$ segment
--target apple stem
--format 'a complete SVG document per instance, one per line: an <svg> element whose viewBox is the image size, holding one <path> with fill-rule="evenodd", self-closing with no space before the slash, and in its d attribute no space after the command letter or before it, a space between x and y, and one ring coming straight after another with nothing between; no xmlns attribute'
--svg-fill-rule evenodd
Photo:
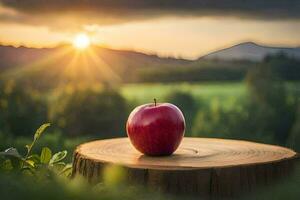
<svg viewBox="0 0 300 200"><path fill-rule="evenodd" d="M156 107L156 102L157 102L155 97L154 99L154 103Z"/></svg>

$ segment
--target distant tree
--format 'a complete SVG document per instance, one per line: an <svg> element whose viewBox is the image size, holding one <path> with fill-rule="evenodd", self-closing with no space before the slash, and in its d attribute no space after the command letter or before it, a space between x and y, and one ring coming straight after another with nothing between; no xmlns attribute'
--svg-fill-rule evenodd
<svg viewBox="0 0 300 200"><path fill-rule="evenodd" d="M45 101L42 99L32 91L25 90L22 84L13 80L5 81L1 80L0 83L0 128L4 134L23 135L31 135L36 129L40 124L44 123L47 119L47 107Z"/></svg>
<svg viewBox="0 0 300 200"><path fill-rule="evenodd" d="M186 125L186 135L191 135L191 131L194 119L197 112L197 105L192 95L188 93L179 91L175 91L175 92L170 93L166 98L168 102L172 103L179 107L182 111L185 117Z"/></svg>
<svg viewBox="0 0 300 200"><path fill-rule="evenodd" d="M190 82L209 81L220 81L237 80L241 80L245 77L246 71L247 71L245 67L239 67L234 65L232 66L227 66L219 65L221 67L213 66L193 67L189 67L183 66L185 67L169 68L156 68L142 69L138 71L137 77L139 82L177 82L186 81Z"/></svg>
<svg viewBox="0 0 300 200"><path fill-rule="evenodd" d="M282 52L277 53L279 54L271 55L267 55L262 62L263 65L268 65L272 70L277 76L284 80L300 80L300 60L292 57L287 56L287 55Z"/></svg>
<svg viewBox="0 0 300 200"><path fill-rule="evenodd" d="M250 96L249 111L249 115L251 116L253 126L256 126L256 131L262 132L266 134L274 135L274 138L277 143L282 145L286 144L286 141L289 134L293 125L295 117L295 104L290 104L288 101L288 96L286 88L284 83L272 64L268 62L263 62L249 72L246 79L249 92Z"/></svg>
<svg viewBox="0 0 300 200"><path fill-rule="evenodd" d="M125 136L125 126L126 118L128 114L126 101L117 91L105 89L100 91L88 88L89 89L76 89L71 92L67 90L61 93L60 97L52 104L50 117L60 129L62 129L63 133L69 135L92 135L99 136L99 138L122 136Z"/></svg>
<svg viewBox="0 0 300 200"><path fill-rule="evenodd" d="M205 108L200 108L198 112L194 121L193 132L193 136L210 137L216 138L238 139L269 143L274 143L273 135L269 135L257 130L259 125L248 113L248 108L244 99L236 102L236 106L229 109L225 109L220 106L220 101L212 100L210 104Z"/></svg>

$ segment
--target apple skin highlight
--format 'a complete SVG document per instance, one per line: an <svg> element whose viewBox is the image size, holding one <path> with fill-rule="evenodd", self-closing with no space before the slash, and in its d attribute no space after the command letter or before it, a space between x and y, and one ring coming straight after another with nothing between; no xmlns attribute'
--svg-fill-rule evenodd
<svg viewBox="0 0 300 200"><path fill-rule="evenodd" d="M183 115L179 108L172 104L168 103L160 103L156 104L156 103L147 104L136 107L130 114L126 124L126 128L127 134L132 144L137 150L146 155L153 156L163 156L170 155L177 149L181 142L185 132L185 120Z"/></svg>

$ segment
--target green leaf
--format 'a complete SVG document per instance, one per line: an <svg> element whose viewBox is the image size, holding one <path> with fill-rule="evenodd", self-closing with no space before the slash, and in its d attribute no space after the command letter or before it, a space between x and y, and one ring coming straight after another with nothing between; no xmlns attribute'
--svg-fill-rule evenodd
<svg viewBox="0 0 300 200"><path fill-rule="evenodd" d="M34 139L36 142L37 138L38 140L39 138L46 128L50 126L50 123L46 123L46 124L41 125L37 130L34 135Z"/></svg>
<svg viewBox="0 0 300 200"><path fill-rule="evenodd" d="M16 148L11 147L11 148L6 149L4 152L0 152L0 155L5 156L13 157L21 159L22 158L20 154L19 153Z"/></svg>
<svg viewBox="0 0 300 200"><path fill-rule="evenodd" d="M72 164L67 164L62 170L60 173L61 174L63 174L67 177L71 176L72 170Z"/></svg>
<svg viewBox="0 0 300 200"><path fill-rule="evenodd" d="M58 162L62 160L66 157L67 153L67 151L65 150L60 152L59 152L55 154L54 154L49 163L49 164L53 164Z"/></svg>
<svg viewBox="0 0 300 200"><path fill-rule="evenodd" d="M25 160L30 160L34 162L36 164L40 164L41 163L41 159L39 155L35 154L30 156Z"/></svg>
<svg viewBox="0 0 300 200"><path fill-rule="evenodd" d="M52 156L52 152L48 147L44 147L42 150L40 157L40 159L41 163L46 164L48 164L50 161Z"/></svg>
<svg viewBox="0 0 300 200"><path fill-rule="evenodd" d="M35 165L34 161L30 160L26 160L25 163L28 167L30 167L34 168L35 166Z"/></svg>
<svg viewBox="0 0 300 200"><path fill-rule="evenodd" d="M55 171L59 172L63 170L66 165L64 162L56 162L58 163L54 163L52 166Z"/></svg>
<svg viewBox="0 0 300 200"><path fill-rule="evenodd" d="M55 162L55 166L62 167L62 168L66 166L66 163L62 162Z"/></svg>
<svg viewBox="0 0 300 200"><path fill-rule="evenodd" d="M30 155L32 148L37 140L39 139L41 135L44 131L46 128L50 126L50 123L46 123L46 124L41 125L37 130L34 135L34 138L31 144L29 145L24 146L27 148L27 153L25 157L26 160L29 155Z"/></svg>

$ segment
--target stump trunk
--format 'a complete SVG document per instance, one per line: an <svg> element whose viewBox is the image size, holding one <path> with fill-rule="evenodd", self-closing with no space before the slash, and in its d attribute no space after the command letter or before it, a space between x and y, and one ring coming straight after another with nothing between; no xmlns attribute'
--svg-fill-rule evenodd
<svg viewBox="0 0 300 200"><path fill-rule="evenodd" d="M129 183L140 184L161 191L174 194L195 195L208 198L229 197L233 197L238 196L242 193L254 191L258 186L269 185L275 182L280 178L286 176L292 172L294 164L298 157L296 152L286 148L277 146L244 141L234 140L199 138L184 138L179 148L173 155L164 157L151 157L143 155L133 148L128 138L119 138L113 139L101 140L85 143L77 147L74 154L73 171L73 176L80 174L87 178L91 182L96 183L102 181L102 177L103 168L110 164L116 164L121 166L126 172L126 178Z"/></svg>

